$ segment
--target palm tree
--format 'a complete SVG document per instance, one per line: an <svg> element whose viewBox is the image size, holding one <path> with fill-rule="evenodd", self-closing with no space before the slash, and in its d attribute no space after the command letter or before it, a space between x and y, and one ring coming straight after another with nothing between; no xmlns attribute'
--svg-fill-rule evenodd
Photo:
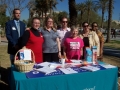
<svg viewBox="0 0 120 90"><path fill-rule="evenodd" d="M80 25L81 27L83 20L82 22L84 11L85 13L86 8L85 3L79 3L75 6L77 7L77 11L81 12L80 13Z"/></svg>
<svg viewBox="0 0 120 90"><path fill-rule="evenodd" d="M77 25L77 15L76 4L75 0L68 0L69 10L70 23L70 26L75 25Z"/></svg>
<svg viewBox="0 0 120 90"><path fill-rule="evenodd" d="M102 17L101 24L101 28L103 28L104 16L105 11L109 8L108 7L109 0L100 0L95 2L98 9L100 9L102 12Z"/></svg>
<svg viewBox="0 0 120 90"><path fill-rule="evenodd" d="M58 4L57 0L49 0L49 3L50 15L52 15L52 11L55 7L56 10L56 5Z"/></svg>
<svg viewBox="0 0 120 90"><path fill-rule="evenodd" d="M109 6L108 19L108 26L107 37L106 41L107 43L110 42L111 29L112 16L113 8L113 0L109 0Z"/></svg>
<svg viewBox="0 0 120 90"><path fill-rule="evenodd" d="M35 0L36 6L36 10L39 16L43 15L42 16L42 20L43 18L44 6L46 3L45 4L44 0ZM47 7L46 5L45 9Z"/></svg>
<svg viewBox="0 0 120 90"><path fill-rule="evenodd" d="M96 11L95 5L94 1L90 0L86 0L85 3L87 11L87 21L89 24L90 13L92 10Z"/></svg>
<svg viewBox="0 0 120 90"><path fill-rule="evenodd" d="M36 2L36 7L38 10L39 11L40 11L45 14L45 18L46 17L46 13L49 12L51 16L52 14L52 10L55 9L56 9L56 5L58 4L57 0L35 0ZM64 0L59 0L62 1Z"/></svg>

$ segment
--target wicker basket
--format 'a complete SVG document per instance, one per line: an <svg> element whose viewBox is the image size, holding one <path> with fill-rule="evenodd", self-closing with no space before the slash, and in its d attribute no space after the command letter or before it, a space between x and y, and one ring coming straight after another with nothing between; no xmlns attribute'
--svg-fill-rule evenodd
<svg viewBox="0 0 120 90"><path fill-rule="evenodd" d="M30 49L20 49L15 55L14 62L15 68L20 72L28 72L32 70L35 63L35 57L33 51ZM32 61L28 60L16 60L16 59L18 52L22 51L20 50L30 50L32 52L33 58L32 56ZM25 63L26 63L26 64L25 65Z"/></svg>

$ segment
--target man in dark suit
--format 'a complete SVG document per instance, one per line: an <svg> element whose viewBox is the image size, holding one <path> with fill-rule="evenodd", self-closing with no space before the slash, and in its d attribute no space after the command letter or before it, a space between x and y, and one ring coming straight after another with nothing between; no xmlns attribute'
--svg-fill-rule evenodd
<svg viewBox="0 0 120 90"><path fill-rule="evenodd" d="M20 9L14 9L13 12L13 20L11 20L7 22L6 23L5 29L6 31L6 35L8 42L8 54L10 54L11 65L12 63L13 65L15 53L19 50L19 46L18 42L20 39L20 38L23 34L25 30L25 25L22 21L18 20L20 19Z"/></svg>

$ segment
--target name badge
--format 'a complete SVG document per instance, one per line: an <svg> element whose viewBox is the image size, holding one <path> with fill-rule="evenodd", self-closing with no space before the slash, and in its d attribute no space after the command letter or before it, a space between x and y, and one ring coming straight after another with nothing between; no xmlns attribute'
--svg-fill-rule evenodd
<svg viewBox="0 0 120 90"><path fill-rule="evenodd" d="M16 30L16 28L14 27L12 27L12 30Z"/></svg>

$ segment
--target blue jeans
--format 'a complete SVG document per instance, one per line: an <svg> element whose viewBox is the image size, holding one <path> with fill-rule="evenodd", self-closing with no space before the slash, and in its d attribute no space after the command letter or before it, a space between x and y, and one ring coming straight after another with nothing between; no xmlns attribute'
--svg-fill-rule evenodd
<svg viewBox="0 0 120 90"><path fill-rule="evenodd" d="M14 59L15 55L10 54L10 59L11 65L14 65Z"/></svg>

